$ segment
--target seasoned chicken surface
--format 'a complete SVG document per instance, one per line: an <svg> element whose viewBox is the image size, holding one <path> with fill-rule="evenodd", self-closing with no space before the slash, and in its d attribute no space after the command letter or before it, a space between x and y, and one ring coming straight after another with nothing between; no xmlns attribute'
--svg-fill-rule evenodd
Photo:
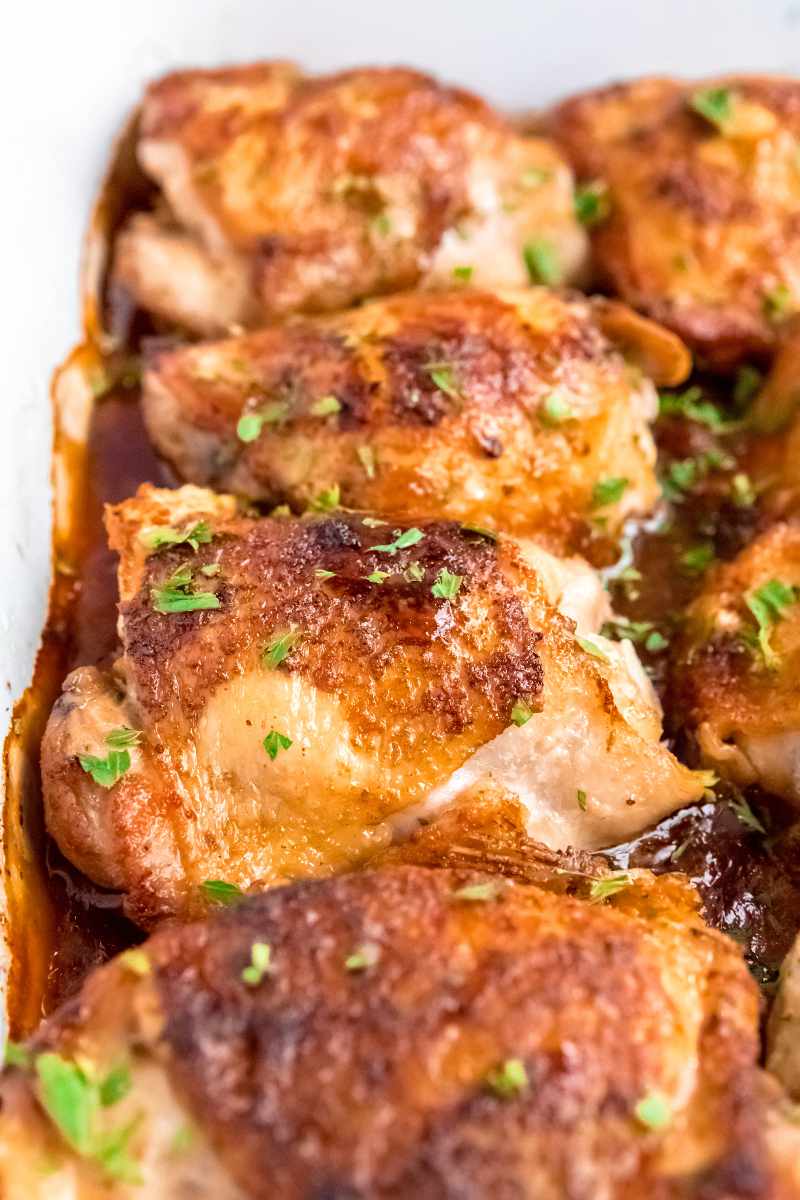
<svg viewBox="0 0 800 1200"><path fill-rule="evenodd" d="M783 321L800 306L800 175L796 143L800 132L800 83L786 78L733 77L692 83L662 78L649 78L606 87L568 99L555 112L551 129L583 181L592 181L599 196L592 241L596 268L601 280L633 306L677 330L711 366L727 368L750 355L771 354Z"/></svg>
<svg viewBox="0 0 800 1200"><path fill-rule="evenodd" d="M166 492L144 486L137 497L108 511L110 544L120 555L120 657L112 673L82 667L69 676L44 738L42 761L47 824L65 854L96 882L125 892L128 911L141 923L196 907L202 880L227 879L245 888L352 866L490 781L524 806L527 834L553 847L593 848L613 844L702 794L705 778L681 766L660 742L660 709L630 643L615 644L592 634L608 609L587 586L588 569L453 523L395 523L344 512L298 518L257 518L236 511L236 500L191 487ZM123 770L107 775L111 751L127 755Z"/></svg>
<svg viewBox="0 0 800 1200"><path fill-rule="evenodd" d="M323 489L338 486L343 505L387 512L456 519L542 538L560 550L583 523L599 517L611 533L631 514L648 512L659 494L654 472L655 450L647 423L657 415L657 393L639 363L665 385L679 383L689 371L690 358L678 338L619 305L563 296L543 288L503 293L410 294L374 302L337 317L300 321L227 340L156 352L143 379L144 416L154 445L184 479L301 509Z"/></svg>
<svg viewBox="0 0 800 1200"><path fill-rule="evenodd" d="M473 872L400 867L274 890L193 925L166 927L142 947L95 971L76 1002L48 1022L0 1085L0 1175L6 1200L199 1197L305 1200L336 1196L383 1200L476 1200L507 1195L529 1200L708 1200L787 1200L798 1195L798 1128L785 1120L781 1092L758 1070L757 995L734 943L702 926L687 885L643 872L609 899L591 902L548 889ZM51 1081L72 1072L83 1095L94 1086L81 1136L68 1145ZM575 877L575 888L587 897L590 881Z"/></svg>
<svg viewBox="0 0 800 1200"><path fill-rule="evenodd" d="M757 782L769 791L800 804L800 554L800 525L784 520L757 537L735 560L717 567L687 613L686 628L673 674L677 705L688 729L692 730L705 763L742 787Z"/></svg>
<svg viewBox="0 0 800 1200"><path fill-rule="evenodd" d="M320 312L341 309L368 296L417 286L434 287L467 277L482 287L515 287L532 278L553 284L580 280L588 251L586 235L573 210L572 172L550 140L521 136L477 97L407 69L360 69L313 79L287 63L266 63L215 70L180 71L162 78L147 89L141 113L138 154L143 171L159 188L160 206L130 219L117 240L113 278L145 309L198 333L221 333L234 324L252 327L291 312Z"/></svg>

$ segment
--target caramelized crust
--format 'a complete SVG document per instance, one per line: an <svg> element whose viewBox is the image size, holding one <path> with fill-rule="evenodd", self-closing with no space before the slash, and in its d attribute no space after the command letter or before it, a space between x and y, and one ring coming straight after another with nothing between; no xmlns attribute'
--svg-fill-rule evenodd
<svg viewBox="0 0 800 1200"><path fill-rule="evenodd" d="M596 267L603 281L629 303L677 331L710 365L726 369L750 355L771 354L783 319L800 305L800 171L797 164L797 139L800 134L800 85L792 79L736 77L692 83L654 78L613 85L570 98L557 108L550 127L582 180L601 180L608 188L610 214L594 228L592 240ZM692 98L715 89L723 94L721 129L693 109Z"/></svg>
<svg viewBox="0 0 800 1200"><path fill-rule="evenodd" d="M513 293L411 294L373 303L334 318L301 321L225 341L156 352L145 374L143 394L145 421L154 444L183 479L302 509L319 491L336 483L345 506L468 521L544 539L561 549L580 522L601 514L612 533L629 514L647 512L658 495L654 471L655 451L647 425L657 410L654 388L634 364L642 360L660 383L676 384L689 372L689 356L676 337L618 305L562 297L543 288ZM271 412L272 417L248 443L236 435L241 416ZM626 481L619 496L598 507L594 488L608 478Z"/></svg>
<svg viewBox="0 0 800 1200"><path fill-rule="evenodd" d="M555 147L544 138L520 136L477 97L407 69L364 69L314 79L283 63L261 63L245 67L172 73L150 86L143 102L138 153L143 170L161 188L162 209L135 217L118 238L114 276L144 307L199 333L219 333L233 322L251 326L287 313L338 310L372 294L452 282L454 268L468 266L481 286L520 286L528 280L522 248L533 238L544 245L549 271L559 283L578 279L586 259L586 236L573 211L572 175Z"/></svg>
<svg viewBox="0 0 800 1200"><path fill-rule="evenodd" d="M700 794L704 783L660 746L660 712L633 653L602 639L586 648L575 638L575 625L553 605L552 562L547 555L524 556L520 547L447 522L387 523L345 512L302 519L257 518L237 512L234 500L188 487L171 492L142 487L138 497L108 511L111 546L120 553L120 658L110 676L86 667L69 676L44 738L42 762L48 825L66 855L99 883L125 891L128 909L140 922L197 906L200 881L223 877L246 887L345 868L462 798L490 776L526 807L528 834L556 847L609 845ZM79 766L78 754L103 755L107 732L123 725L142 731L127 773L107 790ZM213 594L217 609L164 613L154 606L160 589L178 568L192 570L192 588ZM186 544L148 554L140 535L154 525L184 532L205 519L214 535L195 552ZM290 634L283 658L270 666L264 652ZM262 742L271 732L292 740L269 756ZM581 810L576 789L589 787L592 800ZM392 543L410 530L410 545L395 550Z"/></svg>
<svg viewBox="0 0 800 1200"><path fill-rule="evenodd" d="M702 593L688 610L685 636L677 647L673 673L674 699L688 729L693 731L705 762L741 786L758 782L768 790L800 803L800 604L791 595L793 589L800 597L800 525L790 522L779 522L749 545L733 562L720 566L711 575ZM765 647L760 646L758 618L749 607L775 581L789 590L767 622Z"/></svg>
<svg viewBox="0 0 800 1200"><path fill-rule="evenodd" d="M153 1076L195 1130L192 1148L228 1175L212 1194L295 1200L334 1195L389 1200L418 1195L435 1200L512 1196L540 1200L601 1196L610 1200L776 1200L796 1196L798 1134L779 1117L780 1096L756 1069L758 996L733 943L701 925L692 892L677 879L656 879L644 872L610 902L593 904L536 886L507 884L476 873L404 867L274 890L199 924L166 928L145 945L149 974L134 976L121 960L104 967L89 980L78 1003L46 1024L35 1044L89 1064L101 1074L112 1064L130 1062L134 1086L120 1108L105 1110L108 1124L141 1114L126 1149L142 1166L147 1196L174 1197L175 1153L163 1171L163 1111L155 1109ZM14 1070L1 1085L0 1168L8 1200L40 1200L31 1161L48 1149L55 1180L72 1179L76 1200L87 1200L98 1167L65 1152L38 1109L30 1076ZM241 979L257 942L270 946L269 969L255 985ZM656 1129L637 1115L642 1101L657 1094L666 1117ZM517 1062L517 1086L504 1095L490 1082L508 1061ZM478 902L458 895L463 887L489 883L490 898Z"/></svg>

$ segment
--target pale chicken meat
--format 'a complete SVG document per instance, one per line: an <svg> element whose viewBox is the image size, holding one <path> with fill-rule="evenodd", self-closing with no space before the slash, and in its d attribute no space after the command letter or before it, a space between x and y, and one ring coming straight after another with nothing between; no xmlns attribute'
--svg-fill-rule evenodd
<svg viewBox="0 0 800 1200"><path fill-rule="evenodd" d="M130 217L117 238L112 278L145 310L196 333L220 333L234 325L253 327L286 313L336 311L368 296L414 287L437 287L465 277L482 286L520 286L533 277L552 284L580 281L587 258L587 236L574 211L572 173L557 148L545 138L522 136L477 97L410 70L365 68L313 79L289 64L265 62L242 67L174 72L147 89L140 114L137 150L141 168L159 190L156 208Z"/></svg>
<svg viewBox="0 0 800 1200"><path fill-rule="evenodd" d="M68 677L44 737L42 762L47 825L65 854L98 884L124 892L127 911L145 925L164 915L198 908L203 880L223 879L248 888L351 867L491 782L523 806L527 834L555 848L609 846L702 794L705 778L683 767L661 743L660 708L629 644L621 647L593 633L608 611L585 567L453 522L393 522L343 511L284 519L250 516L231 498L192 487L163 492L145 485L137 497L108 511L110 544L120 555L120 657L111 672L84 666Z"/></svg>
<svg viewBox="0 0 800 1200"><path fill-rule="evenodd" d="M301 510L322 490L337 487L344 506L410 515L456 519L545 540L556 550L564 550L599 519L605 532L614 534L629 515L648 513L659 495L650 425L658 409L654 383L673 386L688 374L690 357L677 337L619 305L536 288L518 292L411 294L374 302L339 316L302 320L226 340L153 351L143 378L143 412L152 443L183 479Z"/></svg>
<svg viewBox="0 0 800 1200"><path fill-rule="evenodd" d="M793 79L743 76L699 81L647 78L605 87L569 98L556 109L549 126L585 186L594 187L592 242L597 279L633 306L673 328L713 367L727 369L751 355L770 356L786 319L800 308L800 172L796 153L800 131L800 84Z"/></svg>
<svg viewBox="0 0 800 1200"><path fill-rule="evenodd" d="M360 1197L371 1200L478 1200L497 1195L532 1200L710 1200L791 1200L798 1195L800 1134L779 1088L758 1068L758 996L734 943L704 927L687 884L637 871L620 891L590 900L593 880L557 870L530 885L479 872L403 866L276 889L191 925L173 925L91 975L77 1000L47 1022L0 1082L0 1179L5 1200L131 1200L142 1193L153 1200ZM81 1101L82 1125L69 1120L54 1086L68 1078Z"/></svg>
<svg viewBox="0 0 800 1200"><path fill-rule="evenodd" d="M686 614L686 623L673 668L674 702L705 763L741 787L755 783L800 805L800 524L781 520L759 536L732 561L716 568Z"/></svg>

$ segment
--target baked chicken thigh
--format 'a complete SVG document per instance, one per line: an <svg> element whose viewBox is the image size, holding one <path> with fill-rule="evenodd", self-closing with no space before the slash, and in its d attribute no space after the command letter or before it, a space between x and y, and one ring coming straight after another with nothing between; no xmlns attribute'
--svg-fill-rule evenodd
<svg viewBox="0 0 800 1200"><path fill-rule="evenodd" d="M508 1195L527 1200L709 1200L789 1200L797 1195L800 1130L783 1116L781 1091L758 1069L757 992L732 941L703 927L686 884L640 872L606 901L581 899L475 872L399 867L273 890L196 924L171 926L91 975L78 999L46 1023L0 1084L0 1179L5 1200L126 1200L142 1193L153 1200L357 1197L372 1200L477 1200ZM81 1103L71 1118L60 1103L65 1079ZM576 878L575 887L588 897L590 882Z"/></svg>
<svg viewBox="0 0 800 1200"><path fill-rule="evenodd" d="M767 790L800 804L800 524L782 520L760 535L732 562L719 566L688 610L685 631L673 672L676 704L688 729L693 732L704 762L741 787L758 782Z"/></svg>
<svg viewBox="0 0 800 1200"><path fill-rule="evenodd" d="M591 181L602 201L593 230L593 249L599 278L626 301L677 331L711 365L726 369L750 355L770 355L784 320L800 307L800 170L796 151L800 134L800 84L792 79L733 77L693 83L655 77L609 86L568 99L555 112L551 129L584 183Z"/></svg>
<svg viewBox="0 0 800 1200"><path fill-rule="evenodd" d="M166 492L144 486L137 497L108 511L110 544L119 554L121 656L112 672L84 666L68 677L44 737L42 763L47 824L66 855L97 883L125 892L128 911L141 923L198 906L201 882L221 878L245 888L299 876L329 873L362 860L491 780L523 804L528 834L554 847L591 848L613 844L703 793L704 778L682 766L660 742L660 709L631 645L592 636L608 611L587 568L456 523L393 523L344 512L298 518L258 518L237 511L236 500L191 487Z"/></svg>
<svg viewBox="0 0 800 1200"><path fill-rule="evenodd" d="M301 509L321 490L336 485L345 506L420 516L454 518L548 540L555 550L567 545L583 522L599 517L614 533L628 515L648 512L658 495L649 423L657 415L657 395L646 370L662 385L679 383L690 370L689 354L675 336L618 304L565 297L543 288L503 293L410 294L374 302L336 317L299 321L227 340L154 352L143 380L144 417L154 446L186 480Z"/></svg>
<svg viewBox="0 0 800 1200"><path fill-rule="evenodd" d="M156 211L134 215L118 236L113 275L141 307L197 333L217 334L237 325L252 327L291 312L320 312L344 308L367 296L414 287L438 286L467 271L480 286L520 286L532 277L548 283L579 281L587 256L587 237L573 210L572 172L552 143L540 137L522 137L477 97L407 69L360 69L313 79L287 63L258 63L250 66L176 72L154 83L145 94L139 125L138 158L144 172L159 188Z"/></svg>

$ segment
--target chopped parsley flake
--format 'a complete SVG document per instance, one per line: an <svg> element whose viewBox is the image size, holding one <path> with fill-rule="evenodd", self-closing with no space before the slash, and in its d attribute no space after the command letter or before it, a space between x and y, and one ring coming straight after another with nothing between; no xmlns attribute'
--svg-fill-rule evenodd
<svg viewBox="0 0 800 1200"><path fill-rule="evenodd" d="M327 569L321 568L317 568L315 571L315 577L321 580L325 580L330 578L335 577L336 573Z"/></svg>
<svg viewBox="0 0 800 1200"><path fill-rule="evenodd" d="M523 248L523 260L528 273L529 279L532 284L543 284L549 286L556 286L561 283L563 275L557 252L554 246L548 241L544 239L536 239L526 243Z"/></svg>
<svg viewBox="0 0 800 1200"><path fill-rule="evenodd" d="M270 759L274 761L281 749L288 750L294 742L288 736L273 729L264 738L262 744Z"/></svg>
<svg viewBox="0 0 800 1200"><path fill-rule="evenodd" d="M291 630L278 636L267 646L262 655L262 662L270 669L276 669L288 656L292 650L302 638L303 634L295 630Z"/></svg>
<svg viewBox="0 0 800 1200"><path fill-rule="evenodd" d="M384 583L386 579L391 576L391 572L376 570L363 577L366 581L380 585Z"/></svg>
<svg viewBox="0 0 800 1200"><path fill-rule="evenodd" d="M418 561L411 562L403 573L404 577L408 582L415 583L421 582L424 578L425 574L425 570Z"/></svg>
<svg viewBox="0 0 800 1200"><path fill-rule="evenodd" d="M672 1111L666 1098L660 1093L654 1091L649 1093L639 1100L634 1109L635 1116L639 1123L650 1130L656 1132L666 1129L672 1123Z"/></svg>
<svg viewBox="0 0 800 1200"><path fill-rule="evenodd" d="M335 395L326 395L317 400L312 404L310 410L312 416L319 417L323 417L337 414L341 411L342 407L341 403Z"/></svg>
<svg viewBox="0 0 800 1200"><path fill-rule="evenodd" d="M689 97L689 107L715 127L723 134L733 118L733 97L731 91L726 88L709 88L696 91Z"/></svg>
<svg viewBox="0 0 800 1200"><path fill-rule="evenodd" d="M81 1156L96 1161L110 1179L133 1184L141 1182L141 1173L128 1151L129 1140L138 1124L137 1120L111 1132L101 1132L98 1128L98 1118L103 1107L115 1103L125 1091L125 1079L118 1069L113 1084L91 1080L82 1067L51 1051L37 1055L35 1063L39 1099L43 1109L68 1144Z"/></svg>
<svg viewBox="0 0 800 1200"><path fill-rule="evenodd" d="M607 877L593 880L590 889L590 901L595 902L601 902L632 885L633 881L628 873L619 873Z"/></svg>
<svg viewBox="0 0 800 1200"><path fill-rule="evenodd" d="M680 556L679 561L684 572L690 575L700 575L706 572L715 560L715 553L713 545L708 542L704 542L688 548Z"/></svg>
<svg viewBox="0 0 800 1200"><path fill-rule="evenodd" d="M256 941L252 944L250 962L241 972L241 979L248 987L257 987L263 980L265 975L272 974L274 969L271 962L271 948L268 943Z"/></svg>
<svg viewBox="0 0 800 1200"><path fill-rule="evenodd" d="M609 477L597 481L593 487L591 500L592 508L596 509L606 507L619 501L629 484L629 479L622 477Z"/></svg>
<svg viewBox="0 0 800 1200"><path fill-rule="evenodd" d="M461 399L461 392L456 380L455 370L452 364L442 361L427 363L423 368L427 373L437 389L453 399Z"/></svg>
<svg viewBox="0 0 800 1200"><path fill-rule="evenodd" d="M788 286L784 284L778 284L763 296L763 311L768 320L775 322L779 322L785 319L793 309L793 299L792 294Z"/></svg>
<svg viewBox="0 0 800 1200"><path fill-rule="evenodd" d="M576 635L575 640L580 647L587 653L600 660L605 662L609 661L608 656L603 648L591 638Z"/></svg>
<svg viewBox="0 0 800 1200"><path fill-rule="evenodd" d="M474 270L472 266L456 266L453 270L453 277L458 280L464 282L468 282L471 280Z"/></svg>
<svg viewBox="0 0 800 1200"><path fill-rule="evenodd" d="M514 725L520 727L527 723L534 714L534 711L525 699L519 698L514 703L511 710L511 720Z"/></svg>
<svg viewBox="0 0 800 1200"><path fill-rule="evenodd" d="M216 594L209 592L195 592L191 591L193 573L191 567L185 565L176 569L160 586L151 587L151 596L154 609L158 612L166 614L220 608L220 602Z"/></svg>
<svg viewBox="0 0 800 1200"><path fill-rule="evenodd" d="M450 600L454 599L457 595L461 587L463 580L463 576L452 574L444 568L441 568L434 583L431 588L431 592L434 597Z"/></svg>
<svg viewBox="0 0 800 1200"><path fill-rule="evenodd" d="M5 1045L4 1056L4 1065L7 1067L15 1067L20 1069L27 1070L32 1066L33 1060L32 1054L23 1044L8 1040Z"/></svg>
<svg viewBox="0 0 800 1200"><path fill-rule="evenodd" d="M376 965L380 957L380 950L378 946L372 943L365 943L357 948L357 950L346 957L344 965L347 972L359 972L364 971Z"/></svg>
<svg viewBox="0 0 800 1200"><path fill-rule="evenodd" d="M485 1082L487 1087L497 1096L504 1099L510 1099L522 1093L528 1087L528 1075L524 1064L520 1058L508 1058L501 1065L488 1073Z"/></svg>
<svg viewBox="0 0 800 1200"><path fill-rule="evenodd" d="M338 484L334 484L332 487L323 490L309 502L307 511L323 513L332 511L338 508L340 504L340 488Z"/></svg>
<svg viewBox="0 0 800 1200"><path fill-rule="evenodd" d="M94 782L100 786L107 789L115 785L120 778L130 769L131 763L130 755L127 749L121 750L110 750L107 756L103 758L90 755L78 755L78 760L83 771L90 775Z"/></svg>
<svg viewBox="0 0 800 1200"><path fill-rule="evenodd" d="M574 195L574 209L577 220L587 227L591 227L600 223L608 217L610 210L610 202L607 185L603 181L598 180L576 187Z"/></svg>
<svg viewBox="0 0 800 1200"><path fill-rule="evenodd" d="M730 801L729 806L743 826L753 832L765 834L766 830L763 824L755 814L746 799L742 795L736 799Z"/></svg>
<svg viewBox="0 0 800 1200"><path fill-rule="evenodd" d="M204 880L201 885L201 890L205 898L214 903L229 906L237 904L244 898L244 894L238 885L222 880Z"/></svg>
<svg viewBox="0 0 800 1200"><path fill-rule="evenodd" d="M237 426L237 436L243 443L250 443L257 439L265 425L280 425L286 421L290 407L286 401L276 401L251 412L244 413L239 419Z"/></svg>
<svg viewBox="0 0 800 1200"><path fill-rule="evenodd" d="M487 902L497 899L502 890L501 885L496 881L487 881L463 886L452 893L454 899L466 902Z"/></svg>
<svg viewBox="0 0 800 1200"><path fill-rule="evenodd" d="M130 1091L132 1084L130 1070L127 1065L121 1064L111 1070L107 1076L101 1082L99 1086L99 1094L100 1102L103 1107L111 1107L125 1097Z"/></svg>
<svg viewBox="0 0 800 1200"><path fill-rule="evenodd" d="M374 450L369 446L358 446L356 450L356 455L368 479L374 479L376 472L376 456Z"/></svg>
<svg viewBox="0 0 800 1200"><path fill-rule="evenodd" d="M156 552L168 546L184 544L188 544L196 553L199 545L211 542L213 534L207 521L203 520L195 523L181 531L171 526L165 525L155 525L143 527L138 534L138 540L143 546L152 552Z"/></svg>
<svg viewBox="0 0 800 1200"><path fill-rule="evenodd" d="M389 543L375 545L369 548L370 550L395 555L398 551L412 546L418 543L424 538L424 532L415 526L404 531L394 530L394 540Z"/></svg>
<svg viewBox="0 0 800 1200"><path fill-rule="evenodd" d="M209 578L220 575L222 571L221 563L215 562L202 565L200 569L201 574Z"/></svg>
<svg viewBox="0 0 800 1200"><path fill-rule="evenodd" d="M574 418L574 413L568 402L557 392L553 392L546 397L542 405L539 415L541 422L547 426L554 427Z"/></svg>
<svg viewBox="0 0 800 1200"><path fill-rule="evenodd" d="M582 789L577 789L576 797L578 806L581 811L586 812L588 805L588 799L586 791Z"/></svg>
<svg viewBox="0 0 800 1200"><path fill-rule="evenodd" d="M122 968L130 974L139 977L144 977L151 973L151 962L146 952L142 948L135 947L124 951L119 955L117 961Z"/></svg>
<svg viewBox="0 0 800 1200"><path fill-rule="evenodd" d="M778 665L778 659L770 643L770 635L773 628L784 616L786 609L798 601L798 589L777 579L771 579L745 598L745 604L755 619L758 629L756 641L766 666L772 670Z"/></svg>
<svg viewBox="0 0 800 1200"><path fill-rule="evenodd" d="M122 726L112 730L106 735L105 740L106 745L113 749L119 750L140 745L142 735L140 731L130 728L126 726Z"/></svg>
<svg viewBox="0 0 800 1200"><path fill-rule="evenodd" d="M627 640L637 644L643 644L646 650L653 653L663 650L668 646L668 640L654 626L651 621L635 621L620 616L603 625L602 636L619 640Z"/></svg>
<svg viewBox="0 0 800 1200"><path fill-rule="evenodd" d="M725 415L717 405L705 399L701 387L692 386L681 392L662 392L659 396L659 416L678 416L716 430L724 428L727 423Z"/></svg>
<svg viewBox="0 0 800 1200"><path fill-rule="evenodd" d="M760 370L750 364L745 364L737 371L733 392L733 400L739 412L745 410L761 388L763 381L763 376Z"/></svg>

